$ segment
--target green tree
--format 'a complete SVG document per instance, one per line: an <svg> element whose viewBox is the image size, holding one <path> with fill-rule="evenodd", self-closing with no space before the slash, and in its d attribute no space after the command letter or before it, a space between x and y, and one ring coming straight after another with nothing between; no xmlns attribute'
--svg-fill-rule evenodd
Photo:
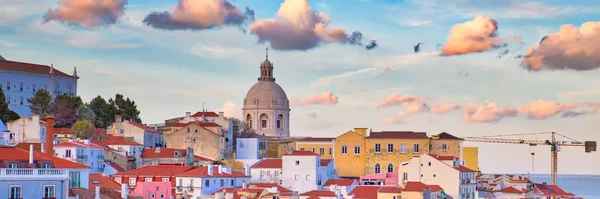
<svg viewBox="0 0 600 199"><path fill-rule="evenodd" d="M72 132L75 137L83 139L87 139L93 136L94 128L91 122L90 122L86 120L80 120L76 122L75 123L72 128Z"/></svg>
<svg viewBox="0 0 600 199"><path fill-rule="evenodd" d="M140 118L139 119L140 112L137 108L135 101L128 99L130 98L126 98L121 94L116 94L114 101L114 104L116 108L116 113L114 114L121 114L125 120L129 120L140 123L142 122Z"/></svg>
<svg viewBox="0 0 600 199"><path fill-rule="evenodd" d="M66 101L71 104L77 109L85 104L83 102L82 99L78 96L72 96L68 94L64 93L56 96L55 99L62 100Z"/></svg>
<svg viewBox="0 0 600 199"><path fill-rule="evenodd" d="M95 126L102 128L105 128L110 124L111 118L110 112L108 111L109 107L108 108L109 104L108 104L105 99L100 96L97 96L90 101L89 105L91 109L95 115L95 119L94 122Z"/></svg>
<svg viewBox="0 0 600 199"><path fill-rule="evenodd" d="M1 120L6 123L7 123L11 121L19 119L20 117L17 113L9 109L7 104L5 95L2 87L0 87L0 120Z"/></svg>
<svg viewBox="0 0 600 199"><path fill-rule="evenodd" d="M39 114L41 118L45 118L47 115L51 113L52 109L52 98L49 92L45 90L41 89L38 89L32 98L27 99L28 103L30 104L29 106L33 114L34 113Z"/></svg>
<svg viewBox="0 0 600 199"><path fill-rule="evenodd" d="M85 104L77 109L77 119L80 120L85 120L89 121L93 124L95 124L96 115L95 114L91 108L89 104Z"/></svg>

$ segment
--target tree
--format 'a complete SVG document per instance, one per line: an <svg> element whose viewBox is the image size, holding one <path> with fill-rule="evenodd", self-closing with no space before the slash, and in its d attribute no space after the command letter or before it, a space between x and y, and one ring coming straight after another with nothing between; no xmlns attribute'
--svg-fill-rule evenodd
<svg viewBox="0 0 600 199"><path fill-rule="evenodd" d="M19 119L20 117L17 113L9 109L7 104L5 95L2 87L0 87L0 120L1 120L6 123L7 123L11 121Z"/></svg>
<svg viewBox="0 0 600 199"><path fill-rule="evenodd" d="M76 120L77 118L77 112L76 107L66 98L58 97L56 98L55 98L53 103L52 110L53 113L55 118L55 127L71 127Z"/></svg>
<svg viewBox="0 0 600 199"><path fill-rule="evenodd" d="M57 99L61 100L65 100L71 104L77 109L85 104L83 103L82 99L78 96L72 96L68 94L65 93L63 94L58 95L55 97L55 101Z"/></svg>
<svg viewBox="0 0 600 199"><path fill-rule="evenodd" d="M97 96L90 101L89 105L95 116L95 118L94 123L96 127L105 128L108 126L112 116L111 116L107 110L109 109L108 104L105 99L100 96Z"/></svg>
<svg viewBox="0 0 600 199"><path fill-rule="evenodd" d="M94 129L92 123L86 120L79 120L73 125L72 130L73 136L83 139L87 139L93 136Z"/></svg>
<svg viewBox="0 0 600 199"><path fill-rule="evenodd" d="M140 118L139 119L140 112L141 111L137 110L137 106L134 101L124 97L122 94L116 94L114 101L114 105L116 106L117 113L122 115L124 120L129 120L140 123L142 122ZM111 101L110 99L109 102Z"/></svg>
<svg viewBox="0 0 600 199"><path fill-rule="evenodd" d="M90 121L93 125L95 122L96 116L89 104L85 104L77 109L77 119L80 120L85 120Z"/></svg>
<svg viewBox="0 0 600 199"><path fill-rule="evenodd" d="M233 138L232 142L234 152L236 151L237 147L236 148L237 143L237 141L236 143L237 138L254 138L261 137L257 134L256 134L254 129L247 123L237 118L231 117L226 118L226 120L234 122L233 123Z"/></svg>
<svg viewBox="0 0 600 199"><path fill-rule="evenodd" d="M52 109L52 97L49 92L43 89L38 89L35 93L33 97L28 99L27 100L30 105L29 106L33 114L34 113L39 114L41 118L45 118L47 115L51 113Z"/></svg>

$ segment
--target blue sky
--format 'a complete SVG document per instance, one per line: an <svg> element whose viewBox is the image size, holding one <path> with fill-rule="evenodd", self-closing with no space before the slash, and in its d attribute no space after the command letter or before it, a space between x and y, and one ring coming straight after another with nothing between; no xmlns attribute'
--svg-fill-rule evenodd
<svg viewBox="0 0 600 199"><path fill-rule="evenodd" d="M551 70L529 71L520 66L522 59L495 58L502 49L455 56L439 56L435 44L445 44L453 25L473 20L478 14L495 19L498 23L498 38L508 38L513 35L522 36L523 46L511 41L507 42L510 53L524 52L537 44L544 35L559 32L562 24L572 24L577 28L600 17L598 10L600 3L595 1L547 1L456 1L416 0L399 1L385 0L343 0L321 1L312 0L310 4L313 10L326 13L331 17L330 28L340 28L350 32L359 29L367 39L377 40L379 46L372 50L336 42L320 42L317 47L305 50L270 50L269 59L274 63L276 80L286 91L289 98L302 99L321 93L332 92L340 100L333 104L318 104L292 107L291 132L293 136L336 136L355 127L368 127L374 130L404 130L425 131L431 134L445 132L460 136L472 136L555 131L580 140L600 140L597 122L600 118L599 114L587 114L572 118L563 118L558 114L540 119L531 119L524 115L502 117L493 122L466 122L461 108L442 114L420 111L390 124L381 121L410 108L410 104L397 101L395 105L380 107L383 100L394 94L427 98L428 105L433 106L445 103L466 107L469 103L480 105L491 99L497 106L513 108L529 104L533 100L548 100L562 104L596 102L600 99L600 70ZM228 102L228 112L238 117L244 96L259 75L259 65L264 59L264 49L269 43L258 43L258 36L250 31L245 33L235 26L224 26L194 31L185 30L165 31L146 26L142 21L151 11L167 11L179 2L175 0L130 0L116 23L98 27L84 27L62 23L56 20L43 23L43 17L49 9L57 9L56 0L2 0L4 6L0 10L0 55L10 60L53 65L59 69L70 73L77 66L80 77L78 93L87 101L98 95L108 98L119 92L135 100L142 113L144 123L159 123L165 119L182 115L187 111L199 111L204 101L209 111L222 109L226 101L234 102L235 108ZM549 148L465 142L465 146L480 146L480 166L484 172L526 172L549 173ZM583 154L583 149L563 149L560 155L559 172L574 174L600 174L600 168L592 166L600 164L600 154ZM256 21L274 18L283 0L237 0L230 2L240 8L249 7L254 9ZM420 53L414 54L412 47L419 42L425 42ZM530 150L536 151L535 170L531 168ZM543 136L536 136L528 139L549 139Z"/></svg>

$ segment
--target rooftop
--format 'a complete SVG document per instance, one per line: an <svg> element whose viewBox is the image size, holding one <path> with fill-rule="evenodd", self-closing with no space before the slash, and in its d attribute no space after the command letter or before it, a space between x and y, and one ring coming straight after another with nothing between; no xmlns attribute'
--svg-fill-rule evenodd
<svg viewBox="0 0 600 199"><path fill-rule="evenodd" d="M191 170L188 170L184 172L177 174L175 176L186 177L235 177L247 177L244 173L233 171L230 173L223 172L219 173L219 167L215 165L211 165L213 166L209 166L197 167ZM212 167L213 171L213 172L212 176L208 173L210 167Z"/></svg>
<svg viewBox="0 0 600 199"><path fill-rule="evenodd" d="M367 139L429 139L429 138L425 132L402 131L383 131L381 132L371 132L368 137L365 138Z"/></svg>
<svg viewBox="0 0 600 199"><path fill-rule="evenodd" d="M192 117L202 117L204 114L204 117L219 117L219 114L215 112L204 112L201 111L197 112L194 114L190 116Z"/></svg>
<svg viewBox="0 0 600 199"><path fill-rule="evenodd" d="M124 121L127 123L134 126L144 130L144 131L154 133L161 133L144 125L131 121Z"/></svg>
<svg viewBox="0 0 600 199"><path fill-rule="evenodd" d="M287 153L283 155L285 156L320 156L320 155L311 151L310 151L295 150L290 153Z"/></svg>
<svg viewBox="0 0 600 199"><path fill-rule="evenodd" d="M333 191L325 190L311 190L313 191L310 191L300 194L300 196L319 197L336 197L336 195Z"/></svg>
<svg viewBox="0 0 600 199"><path fill-rule="evenodd" d="M330 142L336 138L324 137L307 137L305 138L301 138L296 141L298 142Z"/></svg>
<svg viewBox="0 0 600 199"><path fill-rule="evenodd" d="M85 148L104 148L104 147L97 144L92 143L88 144L86 144L82 142L76 141L72 141L74 142L68 141L70 142L63 142L56 144L54 144L54 147L68 147Z"/></svg>
<svg viewBox="0 0 600 199"><path fill-rule="evenodd" d="M145 148L147 149L143 149L141 157L144 158L165 158L182 157L186 157L188 152L184 149L163 148ZM177 156L175 156L175 152L179 152Z"/></svg>
<svg viewBox="0 0 600 199"><path fill-rule="evenodd" d="M363 185L359 186L357 186L348 194L350 195L354 195L354 198L357 199L370 199L377 198L377 194L378 190L382 187L379 186Z"/></svg>
<svg viewBox="0 0 600 199"><path fill-rule="evenodd" d="M92 137L92 143L102 146L115 145L122 145L139 146L143 146L143 145L134 141L124 138L126 137L120 136L116 136L108 134L104 135L100 135Z"/></svg>
<svg viewBox="0 0 600 199"><path fill-rule="evenodd" d="M195 121L191 121L193 122L183 123L177 123L172 126L179 127L185 127L191 124L195 124L204 127L220 127L222 126L218 124L213 122L207 122Z"/></svg>
<svg viewBox="0 0 600 199"><path fill-rule="evenodd" d="M320 162L320 166L328 166L331 161L332 163L332 159L321 159Z"/></svg>
<svg viewBox="0 0 600 199"><path fill-rule="evenodd" d="M121 185L108 177L102 174L89 174L89 187L91 188L95 188L95 186L98 186L116 190L120 190L121 189Z"/></svg>
<svg viewBox="0 0 600 199"><path fill-rule="evenodd" d="M261 169L262 168L276 168L281 169L282 167L282 161L280 158L274 159L276 158L266 158L268 159L264 159L253 165L251 168Z"/></svg>
<svg viewBox="0 0 600 199"><path fill-rule="evenodd" d="M350 186L356 181L349 179L329 179L322 185L325 186L329 186L333 185L342 186Z"/></svg>
<svg viewBox="0 0 600 199"><path fill-rule="evenodd" d="M431 137L436 137L441 140L464 140L464 139L456 137L448 133L444 132L441 133L437 135Z"/></svg>
<svg viewBox="0 0 600 199"><path fill-rule="evenodd" d="M70 161L63 159L44 153L38 152L34 152L34 162L42 161L51 161L55 169L56 168L61 168L82 169L89 169L90 167ZM29 161L29 151L18 148L12 147L0 147L0 154L2 154L0 157L0 163L8 161ZM0 168L7 168L7 164L0 164ZM31 166L26 168L32 168ZM40 166L35 168L42 167ZM31 165L26 165L29 166Z"/></svg>
<svg viewBox="0 0 600 199"><path fill-rule="evenodd" d="M0 69L27 72L41 74L49 74L50 72L51 67L46 65L42 65L29 63L20 62L4 60L0 60ZM68 77L73 77L55 68L54 67L53 73L54 71L54 75Z"/></svg>
<svg viewBox="0 0 600 199"><path fill-rule="evenodd" d="M136 169L117 173L112 176L118 176L170 176L168 177L173 176L177 174L180 174L184 172L189 171L197 167L192 166L188 166L168 165L157 165L153 166L149 166L143 167Z"/></svg>

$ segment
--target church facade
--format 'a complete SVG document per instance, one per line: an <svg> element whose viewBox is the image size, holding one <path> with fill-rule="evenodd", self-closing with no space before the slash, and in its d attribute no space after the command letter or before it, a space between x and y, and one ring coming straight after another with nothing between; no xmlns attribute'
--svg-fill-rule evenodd
<svg viewBox="0 0 600 199"><path fill-rule="evenodd" d="M268 55L267 53L266 58L260 66L260 76L257 83L252 86L244 99L243 112L244 121L250 125L254 129L257 134L272 137L276 137L285 138L290 136L289 126L290 116L289 100L283 88L276 83L273 73L273 65L268 59Z"/></svg>

